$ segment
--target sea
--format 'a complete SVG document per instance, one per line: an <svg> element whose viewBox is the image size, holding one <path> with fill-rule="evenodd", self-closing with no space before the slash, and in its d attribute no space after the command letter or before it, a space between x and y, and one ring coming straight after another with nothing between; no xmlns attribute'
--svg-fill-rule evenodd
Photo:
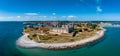
<svg viewBox="0 0 120 56"><path fill-rule="evenodd" d="M50 50L38 48L28 49L30 48L24 49L26 48L22 48L16 45L16 40L22 36L22 31L23 27L24 27L26 26L22 23L24 22L0 22L0 56L120 56L120 27L103 27L107 30L105 34L102 39L99 39L101 40L95 42L83 47L79 48L70 49L62 50ZM120 25L120 22L116 22L119 23ZM114 21L113 23L115 23Z"/></svg>

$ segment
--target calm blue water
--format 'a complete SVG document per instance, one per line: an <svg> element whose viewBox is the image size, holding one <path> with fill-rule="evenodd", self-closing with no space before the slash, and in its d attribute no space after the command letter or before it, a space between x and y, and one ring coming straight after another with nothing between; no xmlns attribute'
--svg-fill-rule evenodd
<svg viewBox="0 0 120 56"><path fill-rule="evenodd" d="M120 28L118 28L106 27L107 31L104 37L105 38L101 40L101 41L88 46L81 48L66 50L53 50L37 49L26 49L18 47L15 44L16 40L21 36L22 36L21 31L22 33L22 28L25 26L22 23L24 22L0 22L0 56L120 56Z"/></svg>

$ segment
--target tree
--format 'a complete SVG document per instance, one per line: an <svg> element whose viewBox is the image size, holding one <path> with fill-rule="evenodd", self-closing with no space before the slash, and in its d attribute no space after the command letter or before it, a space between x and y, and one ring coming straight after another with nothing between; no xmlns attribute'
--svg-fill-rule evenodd
<svg viewBox="0 0 120 56"><path fill-rule="evenodd" d="M71 36L74 37L75 37L78 32L79 31L74 31L73 35Z"/></svg>
<svg viewBox="0 0 120 56"><path fill-rule="evenodd" d="M93 26L92 24L92 29L94 29L98 26L94 24Z"/></svg>
<svg viewBox="0 0 120 56"><path fill-rule="evenodd" d="M34 28L34 26L30 25L29 28Z"/></svg>
<svg viewBox="0 0 120 56"><path fill-rule="evenodd" d="M36 27L33 29L37 30L40 28Z"/></svg>
<svg viewBox="0 0 120 56"><path fill-rule="evenodd" d="M82 32L82 29L79 29L79 32Z"/></svg>
<svg viewBox="0 0 120 56"><path fill-rule="evenodd" d="M32 37L36 37L37 35L38 34L33 34Z"/></svg>

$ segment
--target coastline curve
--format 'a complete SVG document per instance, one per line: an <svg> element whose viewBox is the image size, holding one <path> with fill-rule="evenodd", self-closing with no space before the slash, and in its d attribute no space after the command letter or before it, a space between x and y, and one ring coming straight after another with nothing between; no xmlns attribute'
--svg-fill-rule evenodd
<svg viewBox="0 0 120 56"><path fill-rule="evenodd" d="M82 40L72 42L64 43L38 43L32 40L31 40L26 36L30 35L26 33L22 36L16 41L16 45L24 48L38 48L51 49L57 50L60 49L68 49L77 47L81 47L95 41L101 39L103 37L106 30L105 29L101 29L103 30L97 31L95 35L88 38L86 38Z"/></svg>

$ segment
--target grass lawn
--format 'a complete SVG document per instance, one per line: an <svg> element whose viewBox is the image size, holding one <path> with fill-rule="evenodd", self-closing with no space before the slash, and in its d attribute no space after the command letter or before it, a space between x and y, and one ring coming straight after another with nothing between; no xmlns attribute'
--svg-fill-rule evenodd
<svg viewBox="0 0 120 56"><path fill-rule="evenodd" d="M96 33L94 32L81 32L83 33L79 33L76 37L71 37L57 36L51 36L41 35L37 35L33 37L33 34L30 34L29 37L30 38L35 41L41 43L60 43L71 42L81 40L88 37L92 36Z"/></svg>

